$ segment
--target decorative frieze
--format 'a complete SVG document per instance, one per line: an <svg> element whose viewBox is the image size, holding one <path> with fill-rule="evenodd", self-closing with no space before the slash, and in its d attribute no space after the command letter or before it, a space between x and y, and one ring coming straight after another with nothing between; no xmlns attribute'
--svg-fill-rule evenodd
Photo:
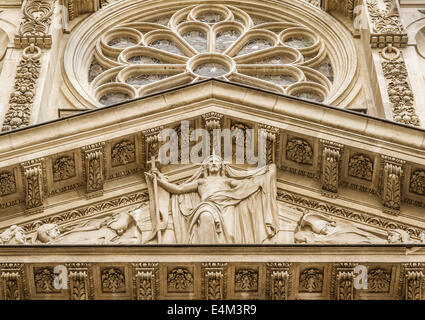
<svg viewBox="0 0 425 320"><path fill-rule="evenodd" d="M321 174L322 188L325 192L325 195L329 195L328 191L332 194L336 194L338 192L339 178L339 163L343 148L343 145L329 141L321 140L322 145L323 143L322 160L322 172Z"/></svg>
<svg viewBox="0 0 425 320"><path fill-rule="evenodd" d="M41 49L33 44L25 48L23 52L21 61L20 61L16 71L15 84L9 99L9 108L5 116L3 124L2 131L7 131L27 126L30 124L30 120L34 99L36 92L36 84L39 77L41 65L40 59L41 55Z"/></svg>
<svg viewBox="0 0 425 320"><path fill-rule="evenodd" d="M210 300L224 300L226 297L226 287L225 289L227 274L226 267L227 269L227 263L202 263L202 276L203 274L202 283L202 295L203 299Z"/></svg>
<svg viewBox="0 0 425 320"><path fill-rule="evenodd" d="M41 48L51 48L52 42L52 37L49 33L54 7L55 0L26 0L23 6L23 14L24 16L14 40L16 48L24 48L31 44L33 44Z"/></svg>
<svg viewBox="0 0 425 320"><path fill-rule="evenodd" d="M136 295L135 296L137 300L154 300L158 299L159 291L158 267L159 263L138 263L133 265L135 277L134 278L135 291Z"/></svg>
<svg viewBox="0 0 425 320"><path fill-rule="evenodd" d="M401 160L387 157L383 155L383 189L382 193L383 203L384 207L390 209L385 211L387 212L397 214L399 213L401 201L401 184L403 173L402 165L406 162Z"/></svg>
<svg viewBox="0 0 425 320"><path fill-rule="evenodd" d="M92 145L87 146L82 148L84 155L85 164L86 184L86 191L89 197L94 197L103 194L104 176L104 142L100 142Z"/></svg>
<svg viewBox="0 0 425 320"><path fill-rule="evenodd" d="M23 174L25 191L25 204L26 210L31 211L42 209L43 205L43 179L42 175L43 159L35 159L21 164L23 170Z"/></svg>
<svg viewBox="0 0 425 320"><path fill-rule="evenodd" d="M313 162L313 150L309 143L303 139L297 138L293 138L288 141L286 149L286 158L297 163L302 164L307 164L311 165Z"/></svg>

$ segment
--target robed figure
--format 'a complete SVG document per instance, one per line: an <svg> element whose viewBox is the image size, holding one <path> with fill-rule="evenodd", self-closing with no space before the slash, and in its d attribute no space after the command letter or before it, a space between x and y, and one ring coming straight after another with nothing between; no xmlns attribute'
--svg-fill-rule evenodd
<svg viewBox="0 0 425 320"><path fill-rule="evenodd" d="M173 225L173 242L180 244L254 244L275 243L279 229L276 178L276 166L272 164L253 170L243 170L235 169L223 163L221 157L214 155L206 159L192 177L181 184L170 183L167 178L154 167L146 176L150 199L150 213L152 224L152 233L145 242L157 240L158 244L168 242L170 238L166 236L167 226Z"/></svg>

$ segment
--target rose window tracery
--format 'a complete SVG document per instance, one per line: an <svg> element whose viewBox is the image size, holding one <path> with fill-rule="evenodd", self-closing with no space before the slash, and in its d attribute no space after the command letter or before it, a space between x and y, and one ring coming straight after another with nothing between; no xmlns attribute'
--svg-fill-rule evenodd
<svg viewBox="0 0 425 320"><path fill-rule="evenodd" d="M92 94L101 105L110 105L164 90L170 88L210 78L215 78L235 82L316 102L326 102L333 85L335 77L332 57L324 40L309 28L294 20L264 18L230 5L196 5L177 10L174 14L124 23L105 32L97 42L88 69L87 78Z"/></svg>

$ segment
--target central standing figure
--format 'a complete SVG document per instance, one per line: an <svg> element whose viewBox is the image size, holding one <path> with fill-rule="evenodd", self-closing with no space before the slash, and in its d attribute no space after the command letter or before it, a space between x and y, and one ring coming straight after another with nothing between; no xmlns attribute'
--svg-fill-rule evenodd
<svg viewBox="0 0 425 320"><path fill-rule="evenodd" d="M212 155L204 161L196 173L186 181L179 185L168 182L167 178L155 168L146 174L150 198L150 210L153 229L148 241L158 238L158 232L164 233L163 242L167 243L172 242L184 244L248 244L275 243L279 229L278 222L278 212L276 196L276 166L272 164L259 169L248 171L233 169L229 166L224 164L220 156ZM166 234L169 213L170 211L174 228L173 237ZM157 188L153 187L153 180L157 180ZM158 210L154 207L158 205ZM156 197L157 201L153 201Z"/></svg>

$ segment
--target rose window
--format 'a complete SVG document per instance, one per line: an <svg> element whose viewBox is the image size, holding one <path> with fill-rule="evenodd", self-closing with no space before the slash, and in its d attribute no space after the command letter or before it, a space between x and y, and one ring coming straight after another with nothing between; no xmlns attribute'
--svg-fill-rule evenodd
<svg viewBox="0 0 425 320"><path fill-rule="evenodd" d="M198 5L179 10L172 15L160 16L142 21L135 20L118 26L105 32L97 42L89 68L87 79L95 99L102 105L110 105L164 90L209 78L216 78L293 96L301 99L318 102L326 102L334 81L334 72L332 58L324 41L310 28L290 19L264 18L232 6L216 5Z"/></svg>

